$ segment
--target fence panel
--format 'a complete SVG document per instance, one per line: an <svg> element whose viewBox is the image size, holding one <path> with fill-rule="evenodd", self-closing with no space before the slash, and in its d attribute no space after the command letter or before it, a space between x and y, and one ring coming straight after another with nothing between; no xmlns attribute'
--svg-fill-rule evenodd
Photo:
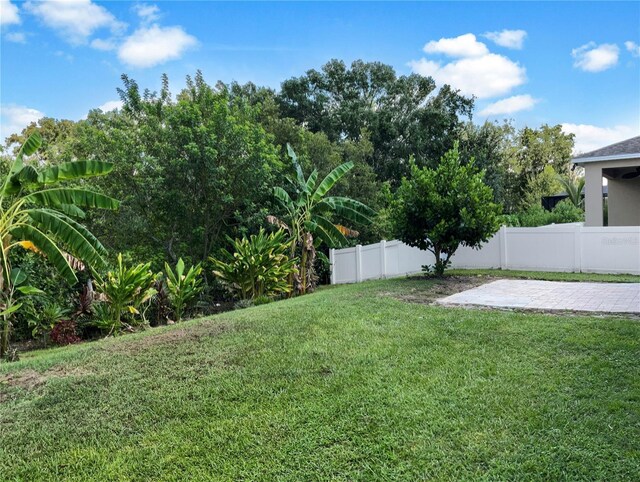
<svg viewBox="0 0 640 482"><path fill-rule="evenodd" d="M579 225L554 225L535 228L503 228L478 250L461 247L452 259L452 268L487 268L520 269L538 271L562 271L640 274L640 227L596 227L586 228ZM420 272L423 265L434 263L435 259L431 253L414 248L396 240L369 245L330 251L333 284L356 282L368 279L376 279Z"/></svg>
<svg viewBox="0 0 640 482"><path fill-rule="evenodd" d="M513 269L549 271L573 271L575 267L575 233L577 228L573 226L566 227L513 228L506 229L507 259L508 269Z"/></svg>
<svg viewBox="0 0 640 482"><path fill-rule="evenodd" d="M640 227L613 227L609 228L590 228L581 228L581 243L582 271L606 273L611 272L640 274Z"/></svg>

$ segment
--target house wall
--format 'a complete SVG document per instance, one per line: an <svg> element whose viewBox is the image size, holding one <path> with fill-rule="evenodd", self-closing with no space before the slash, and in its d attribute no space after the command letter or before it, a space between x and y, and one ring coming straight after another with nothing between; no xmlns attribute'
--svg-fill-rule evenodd
<svg viewBox="0 0 640 482"><path fill-rule="evenodd" d="M585 226L595 227L603 226L602 191L602 185L603 169L611 169L640 166L640 158L622 160L576 163L585 168ZM637 215L638 208L637 197L640 192L631 190L640 190L640 185L632 183L621 187L617 185L617 201L611 202L611 184L617 180L608 179L609 188L608 217L610 226L640 225ZM635 219L634 224L627 224ZM632 212L628 212L630 207Z"/></svg>
<svg viewBox="0 0 640 482"><path fill-rule="evenodd" d="M640 178L626 180L622 179L608 180L609 197L608 204L609 213L608 218L609 226L640 226Z"/></svg>
<svg viewBox="0 0 640 482"><path fill-rule="evenodd" d="M591 227L603 226L603 209L602 186L602 162L584 165L585 171L585 226L593 226Z"/></svg>

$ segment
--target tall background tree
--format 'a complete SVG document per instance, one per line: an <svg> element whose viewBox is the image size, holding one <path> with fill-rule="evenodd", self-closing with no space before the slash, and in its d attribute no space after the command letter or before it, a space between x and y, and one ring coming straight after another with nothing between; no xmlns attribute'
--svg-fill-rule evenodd
<svg viewBox="0 0 640 482"><path fill-rule="evenodd" d="M453 144L457 131L472 114L474 100L465 97L446 85L436 91L436 85L432 78L414 74L398 77L392 67L379 62L354 61L349 68L341 60L331 60L319 70L312 69L301 77L289 79L282 83L278 99L283 117L288 117L305 126L312 132L323 132L330 141L357 140L367 134L374 149L368 161L380 180L389 180L396 185L407 171L407 160L412 154L419 166L425 165L434 159L439 159Z"/></svg>

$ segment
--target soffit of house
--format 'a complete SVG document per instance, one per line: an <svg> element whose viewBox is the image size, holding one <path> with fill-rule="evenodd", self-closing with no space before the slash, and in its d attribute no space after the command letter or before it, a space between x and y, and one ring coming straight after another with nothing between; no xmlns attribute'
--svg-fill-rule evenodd
<svg viewBox="0 0 640 482"><path fill-rule="evenodd" d="M583 164L593 162L611 162L632 159L640 159L640 135L632 138L589 152L575 156L572 161L576 164Z"/></svg>

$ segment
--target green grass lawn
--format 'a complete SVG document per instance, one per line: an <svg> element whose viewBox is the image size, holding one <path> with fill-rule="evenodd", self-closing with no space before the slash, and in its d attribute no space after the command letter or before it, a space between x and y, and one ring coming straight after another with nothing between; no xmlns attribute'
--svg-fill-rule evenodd
<svg viewBox="0 0 640 482"><path fill-rule="evenodd" d="M435 307L396 299L408 292L428 294L439 283L431 280L398 279L322 289L315 294L113 339L24 355L20 362L0 366L0 480L390 480L640 480L640 322L634 319L537 314Z"/></svg>

